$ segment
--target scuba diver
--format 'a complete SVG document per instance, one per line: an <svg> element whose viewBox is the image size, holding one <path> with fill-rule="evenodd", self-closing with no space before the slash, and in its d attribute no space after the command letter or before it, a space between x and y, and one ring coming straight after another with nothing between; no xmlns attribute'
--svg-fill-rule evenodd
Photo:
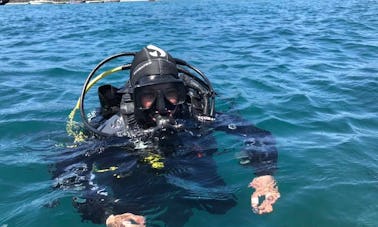
<svg viewBox="0 0 378 227"><path fill-rule="evenodd" d="M256 189L251 198L251 205L253 212L260 214L272 212L272 206L280 196L273 173L276 169L277 153L274 140L270 132L256 127L238 117L215 112L215 92L209 80L200 70L180 59L172 57L169 53L153 45L148 45L138 52L122 53L103 60L90 74L85 83L79 100L74 110L80 109L82 120L87 131L85 135L91 135L96 138L108 138L101 141L102 146L94 148L89 152L79 148L74 153L65 154L68 158L56 164L54 175L57 180L56 188L78 188L84 193L79 197L75 197L73 203L80 213L83 219L98 223L104 223L108 226L146 226L146 215L162 222L164 226L183 226L192 214L192 207L221 215L236 205L235 188L230 188L218 174L216 163L213 156L218 152L217 142L212 133L219 131L234 135L243 140L243 148L237 154L239 164L246 167L251 166L251 175L255 176L248 186ZM84 101L86 93L98 80L114 72L122 70L130 70L129 80L120 88L108 84L98 87L100 109L89 118L84 109ZM124 56L133 56L132 62L101 74L97 78L91 79L99 68L109 61ZM151 221L148 225L160 225ZM70 115L71 121L75 111Z"/></svg>

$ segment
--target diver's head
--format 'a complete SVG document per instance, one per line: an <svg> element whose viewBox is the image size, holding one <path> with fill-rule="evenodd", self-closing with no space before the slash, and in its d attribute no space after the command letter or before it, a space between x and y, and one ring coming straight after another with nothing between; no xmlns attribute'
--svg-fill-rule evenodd
<svg viewBox="0 0 378 227"><path fill-rule="evenodd" d="M178 76L178 70L174 59L165 51L155 46L149 45L141 50L141 51L135 54L130 71L130 86L133 90L133 97L135 109L135 118L139 124L145 127L149 127L154 126L163 127L174 124L175 113L176 113L178 107L185 102L187 90L183 82Z"/></svg>

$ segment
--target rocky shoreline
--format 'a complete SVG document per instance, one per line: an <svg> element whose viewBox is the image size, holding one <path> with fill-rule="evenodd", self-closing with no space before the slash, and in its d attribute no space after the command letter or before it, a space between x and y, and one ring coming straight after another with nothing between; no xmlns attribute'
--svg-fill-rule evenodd
<svg viewBox="0 0 378 227"><path fill-rule="evenodd" d="M148 2L157 1L155 0L29 0L0 0L0 4L8 4L6 5L15 4L67 4L86 3L98 3L117 2L140 2L145 1L143 2L150 1Z"/></svg>

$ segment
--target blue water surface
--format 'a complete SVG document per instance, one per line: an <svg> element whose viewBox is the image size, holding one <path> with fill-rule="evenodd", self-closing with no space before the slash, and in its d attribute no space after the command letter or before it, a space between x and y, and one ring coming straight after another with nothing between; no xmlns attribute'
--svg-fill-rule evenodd
<svg viewBox="0 0 378 227"><path fill-rule="evenodd" d="M158 45L177 57L195 65L207 74L217 91L217 110L239 115L261 128L271 131L276 139L279 152L278 170L276 174L281 196L271 214L259 216L250 210L250 195L253 191L247 187L254 174L241 169L232 153L217 156L219 173L229 185L237 185L238 205L222 216L197 210L185 226L378 226L378 141L378 0L285 1L249 0L232 1L220 0L166 0L154 2L47 5L0 5L0 226L96 226L90 222L83 222L71 203L72 192L52 190L53 180L49 171L53 159L49 158L61 152L72 140L65 131L67 116L75 104L86 76L96 64L106 57L124 51L136 51L148 44ZM219 135L221 150L233 149L236 145ZM88 108L94 108L98 102L94 91L88 95ZM106 82L124 82L127 78L127 74L119 74Z"/></svg>

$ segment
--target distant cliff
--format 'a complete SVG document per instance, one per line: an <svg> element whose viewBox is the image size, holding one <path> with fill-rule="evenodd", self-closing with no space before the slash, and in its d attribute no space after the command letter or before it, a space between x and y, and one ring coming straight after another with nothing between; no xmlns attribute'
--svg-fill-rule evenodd
<svg viewBox="0 0 378 227"><path fill-rule="evenodd" d="M31 1L34 1L32 0L9 0L8 4L9 3L27 3ZM58 2L68 2L71 0L53 0L51 1Z"/></svg>

